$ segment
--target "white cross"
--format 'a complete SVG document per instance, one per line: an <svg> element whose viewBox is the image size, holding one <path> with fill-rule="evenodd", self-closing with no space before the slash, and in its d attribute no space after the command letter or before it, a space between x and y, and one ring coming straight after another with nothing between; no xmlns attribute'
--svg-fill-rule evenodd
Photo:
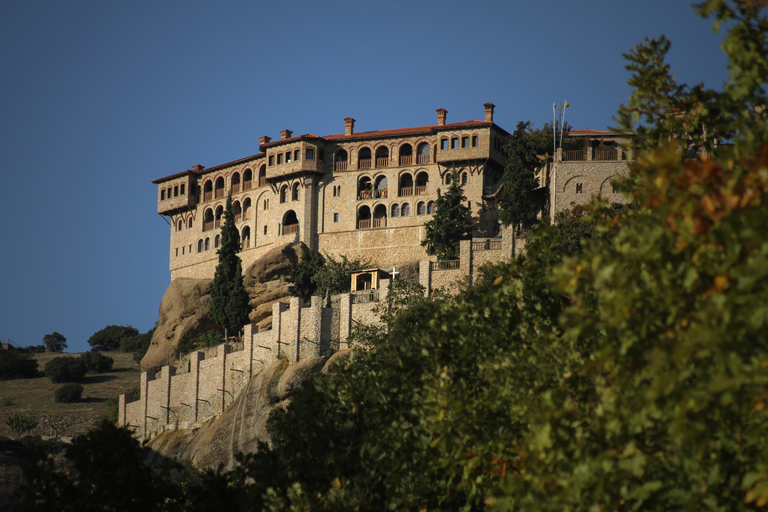
<svg viewBox="0 0 768 512"><path fill-rule="evenodd" d="M391 271L392 280L395 280L396 276L397 274L398 276L399 272L396 272L396 267L393 266L392 273Z"/></svg>

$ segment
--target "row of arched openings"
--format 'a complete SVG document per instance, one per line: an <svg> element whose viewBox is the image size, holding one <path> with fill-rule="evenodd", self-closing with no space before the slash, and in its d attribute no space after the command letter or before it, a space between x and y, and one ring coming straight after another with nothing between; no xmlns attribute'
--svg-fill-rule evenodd
<svg viewBox="0 0 768 512"><path fill-rule="evenodd" d="M252 169L245 169L241 176L240 172L233 173L230 179L230 191L234 194L254 188L254 177ZM219 177L214 180L208 178L203 185L203 202L207 201L224 198L226 185L224 177ZM258 187L266 185L266 165L262 165L259 170L257 179L255 186Z"/></svg>
<svg viewBox="0 0 768 512"><path fill-rule="evenodd" d="M401 174L398 179L397 195L401 197L405 196L420 195L424 195L428 193L429 176L426 171L416 173L414 181L414 176L410 173L406 172ZM358 200L381 198L388 198L388 181L386 176L381 175L373 178L373 180L367 176L360 177L358 181Z"/></svg>
<svg viewBox="0 0 768 512"><path fill-rule="evenodd" d="M291 201L299 201L300 184L296 181L291 188L287 185L284 185L281 187L279 196L280 198L280 203L285 203L289 200L289 196Z"/></svg>
<svg viewBox="0 0 768 512"><path fill-rule="evenodd" d="M358 152L358 169L381 168L390 166L390 159L389 148L383 145L376 148L374 152L370 147L362 147ZM409 142L404 144L399 147L397 165L403 165L426 164L431 162L431 152L429 143L423 142L418 145L416 149L416 155L414 160L413 147ZM334 156L335 170L339 171L348 169L349 156L347 150L340 149L335 152Z"/></svg>
<svg viewBox="0 0 768 512"><path fill-rule="evenodd" d="M245 226L240 233L240 238L241 250L250 248L251 230L249 226ZM197 252L200 253L211 249L211 238L207 236L206 238L198 240L197 247ZM218 233L213 239L213 249L218 249L221 242L221 237Z"/></svg>
<svg viewBox="0 0 768 512"><path fill-rule="evenodd" d="M363 205L358 209L357 216L357 229L361 229L386 227L387 223L387 206L380 204L374 207L373 212L368 205ZM406 202L401 204L397 203L392 204L389 208L389 213L391 217L407 217L411 215L411 204ZM416 204L416 215L426 215L435 213L435 202L431 201L425 202L421 201Z"/></svg>
<svg viewBox="0 0 768 512"><path fill-rule="evenodd" d="M193 218L190 216L186 221L186 223L184 219L179 219L177 220L175 225L176 231L181 231L185 226L186 224L187 228L187 229L191 229L193 226Z"/></svg>
<svg viewBox="0 0 768 512"><path fill-rule="evenodd" d="M204 211L203 218L203 231L219 228L223 219L224 209L224 205L220 205L215 208L216 209L208 208ZM245 198L242 203L239 201L233 201L233 214L235 222L238 223L245 220L249 220L252 207L252 203L250 198Z"/></svg>

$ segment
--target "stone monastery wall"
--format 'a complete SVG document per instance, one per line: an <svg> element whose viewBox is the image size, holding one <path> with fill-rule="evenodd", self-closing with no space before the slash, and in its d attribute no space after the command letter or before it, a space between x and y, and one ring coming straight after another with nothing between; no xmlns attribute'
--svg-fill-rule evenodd
<svg viewBox="0 0 768 512"><path fill-rule="evenodd" d="M382 280L380 288L338 295L338 308L322 307L322 297L313 297L307 306L300 298L291 298L289 303L274 303L272 330L256 332L251 324L244 327L243 342L236 345L222 344L214 349L194 352L180 360L179 368L166 366L157 374L145 372L141 375L141 399L128 403L126 395L120 395L118 424L133 430L139 439L147 439L167 430L197 428L208 420L223 413L244 390L252 377L279 359L287 359L290 363L326 354L328 349L337 350L349 348L348 339L353 326L357 323L371 325L380 321L374 309L378 302L386 298L390 280ZM420 261L419 281L428 293L440 287L450 291L463 281L473 279L478 267L486 263L506 261L523 249L520 238L515 238L512 229L503 229L501 237L461 241L459 260L446 262Z"/></svg>

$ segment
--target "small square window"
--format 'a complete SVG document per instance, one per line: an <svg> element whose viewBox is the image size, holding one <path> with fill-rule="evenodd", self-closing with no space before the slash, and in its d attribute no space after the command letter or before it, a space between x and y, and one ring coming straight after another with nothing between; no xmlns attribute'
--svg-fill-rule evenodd
<svg viewBox="0 0 768 512"><path fill-rule="evenodd" d="M306 159L309 160L314 160L314 150L313 148L309 148L307 149L306 150Z"/></svg>
<svg viewBox="0 0 768 512"><path fill-rule="evenodd" d="M451 149L458 149L458 139L457 137L453 137L451 140Z"/></svg>
<svg viewBox="0 0 768 512"><path fill-rule="evenodd" d="M468 148L469 146L469 139L467 136L463 136L465 137L462 137L462 142L461 144L462 148Z"/></svg>
<svg viewBox="0 0 768 512"><path fill-rule="evenodd" d="M338 213L334 213L333 216L333 221L334 223L338 223L339 219L339 215Z"/></svg>
<svg viewBox="0 0 768 512"><path fill-rule="evenodd" d="M446 139L441 139L441 150L447 150L448 148L448 140Z"/></svg>
<svg viewBox="0 0 768 512"><path fill-rule="evenodd" d="M294 158L292 158L296 161L299 161L300 159L300 150L294 150Z"/></svg>
<svg viewBox="0 0 768 512"><path fill-rule="evenodd" d="M292 160L292 155L291 151L289 151L285 153L285 159L286 163L290 163Z"/></svg>
<svg viewBox="0 0 768 512"><path fill-rule="evenodd" d="M277 155L277 165L278 165L282 164L282 160L283 156L282 153Z"/></svg>
<svg viewBox="0 0 768 512"><path fill-rule="evenodd" d="M269 166L273 166L274 164L274 155L270 155L269 158Z"/></svg>
<svg viewBox="0 0 768 512"><path fill-rule="evenodd" d="M472 147L477 147L478 142L478 138L475 134L475 136L472 136Z"/></svg>

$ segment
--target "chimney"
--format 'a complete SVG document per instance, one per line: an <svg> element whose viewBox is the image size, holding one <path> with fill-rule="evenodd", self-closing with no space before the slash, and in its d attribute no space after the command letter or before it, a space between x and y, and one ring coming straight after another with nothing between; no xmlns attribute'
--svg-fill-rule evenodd
<svg viewBox="0 0 768 512"><path fill-rule="evenodd" d="M198 172L202 171L205 167L201 165L198 164L198 165L193 166L193 170L194 172Z"/></svg>
<svg viewBox="0 0 768 512"><path fill-rule="evenodd" d="M443 108L440 108L436 110L437 114L437 122L438 126L442 126L445 125L446 119L447 110Z"/></svg>
<svg viewBox="0 0 768 512"><path fill-rule="evenodd" d="M353 135L354 133L354 124L356 120L352 117L348 117L344 119L345 125L345 135Z"/></svg>
<svg viewBox="0 0 768 512"><path fill-rule="evenodd" d="M271 140L271 137L265 135L259 138L260 145L268 144Z"/></svg>
<svg viewBox="0 0 768 512"><path fill-rule="evenodd" d="M292 135L293 132L290 130L286 130L288 129L280 131L282 140L289 139Z"/></svg>
<svg viewBox="0 0 768 512"><path fill-rule="evenodd" d="M493 122L493 116L495 105L489 102L484 104L485 114L485 121L488 122Z"/></svg>

